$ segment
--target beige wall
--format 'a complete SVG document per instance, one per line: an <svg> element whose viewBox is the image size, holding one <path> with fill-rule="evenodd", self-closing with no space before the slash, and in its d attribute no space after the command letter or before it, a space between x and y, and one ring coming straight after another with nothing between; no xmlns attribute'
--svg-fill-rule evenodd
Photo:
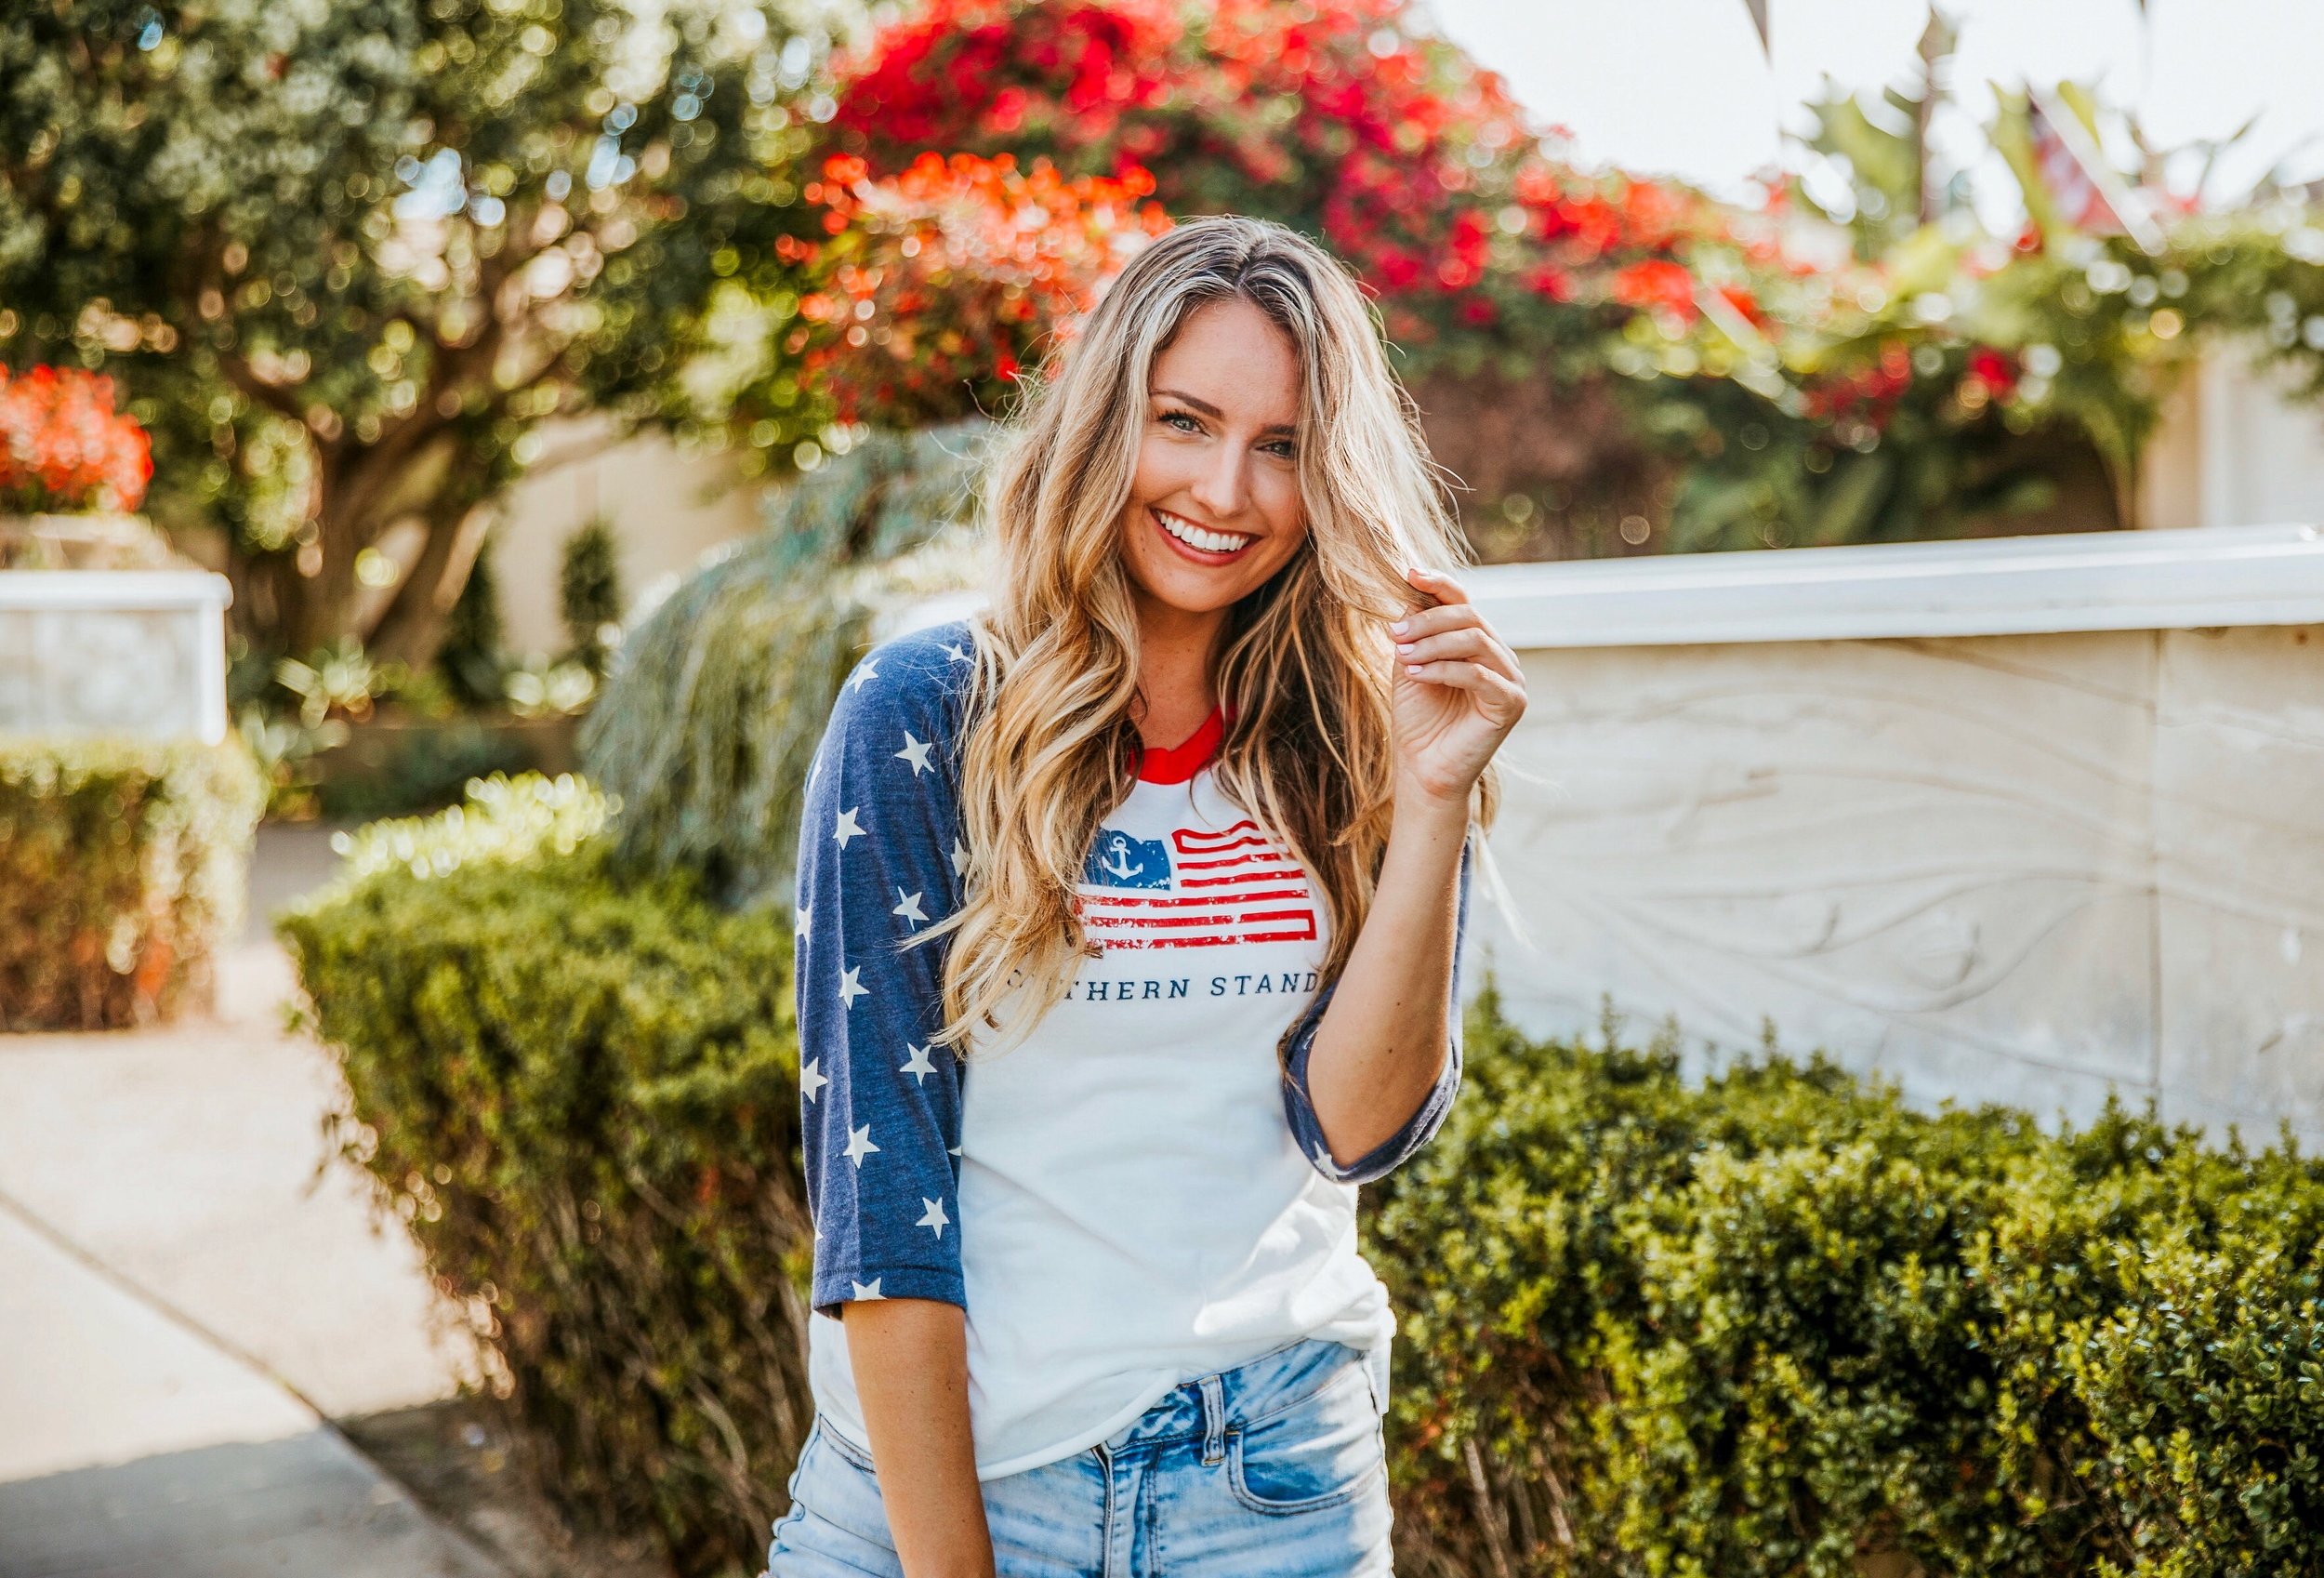
<svg viewBox="0 0 2324 1578"><path fill-rule="evenodd" d="M2215 1129L2232 1121L2261 1144L2287 1119L2310 1145L2324 1139L2324 625L1523 651L1532 705L1502 756L1512 772L1504 818L1491 838L1527 942L1482 904L1475 965L1497 970L1513 1018L1537 1032L1591 1029L1606 997L1642 1034L1674 1014L1697 1067L1756 1046L1764 1016L1795 1055L1821 1046L1848 1066L1894 1077L1915 1102L1997 1100L2087 1121L2111 1091Z"/></svg>
<svg viewBox="0 0 2324 1578"><path fill-rule="evenodd" d="M758 528L754 488L737 483L731 467L717 457L688 457L664 438L649 435L609 444L604 423L587 420L552 423L544 429L545 448L535 471L509 494L495 537L494 558L509 648L518 654L552 654L567 643L559 608L558 581L563 543L577 527L601 508L614 517L620 540L623 591L632 603L658 578L688 572L706 550Z"/></svg>

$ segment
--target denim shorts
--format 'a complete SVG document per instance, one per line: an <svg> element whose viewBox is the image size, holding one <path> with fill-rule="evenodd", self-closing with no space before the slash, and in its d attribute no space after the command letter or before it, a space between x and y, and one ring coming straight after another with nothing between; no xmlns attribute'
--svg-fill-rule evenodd
<svg viewBox="0 0 2324 1578"><path fill-rule="evenodd" d="M982 1484L999 1578L1376 1578L1392 1572L1389 1505L1379 1387L1366 1354L1334 1340L1308 1339L1230 1370L1182 1383L1111 1439L1073 1456ZM794 1505L773 1527L766 1578L903 1578L868 1455L816 1419L789 1483Z"/></svg>

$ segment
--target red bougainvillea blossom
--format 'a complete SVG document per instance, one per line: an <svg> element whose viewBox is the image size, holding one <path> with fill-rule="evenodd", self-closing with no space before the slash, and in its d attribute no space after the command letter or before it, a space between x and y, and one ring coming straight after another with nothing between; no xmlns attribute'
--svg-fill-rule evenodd
<svg viewBox="0 0 2324 1578"><path fill-rule="evenodd" d="M1814 420L1860 422L1877 431L1884 430L1895 409L1913 385L1913 366L1909 348L1897 340L1882 343L1870 365L1806 379L1802 390L1803 414Z"/></svg>
<svg viewBox="0 0 2324 1578"><path fill-rule="evenodd" d="M36 366L13 377L0 367L0 508L28 511L134 511L141 502L152 471L149 437L138 421L116 411L112 379L80 370Z"/></svg>
<svg viewBox="0 0 2324 1578"><path fill-rule="evenodd" d="M1274 218L1324 238L1379 295L1390 335L1409 347L1474 334L1486 325L1559 336L1542 314L1622 303L1611 286L1630 266L1659 259L1677 269L1693 242L1723 238L1715 207L1684 189L1573 170L1528 124L1500 81L1450 44L1409 28L1403 0L929 0L839 64L833 146L863 157L873 174L893 173L923 152L1043 154L1067 172L1103 177L1133 163L1155 172L1157 200L1172 215L1231 211Z"/></svg>
<svg viewBox="0 0 2324 1578"><path fill-rule="evenodd" d="M1969 355L1967 365L1967 376L1982 386L1984 393L1991 399L2006 400L2015 390L2019 378L2019 365L2008 354L1992 347L1979 346Z"/></svg>
<svg viewBox="0 0 2324 1578"><path fill-rule="evenodd" d="M827 241L784 243L777 251L806 267L818 286L804 295L784 347L827 393L839 419L901 426L944 419L999 405L1021 369L1038 361L1050 336L1066 331L1129 257L1171 222L1151 197L1153 178L1134 166L1114 178L1065 179L1044 158L1021 170L1012 155L925 154L890 179L874 180L860 156L833 156L803 195L824 206Z"/></svg>

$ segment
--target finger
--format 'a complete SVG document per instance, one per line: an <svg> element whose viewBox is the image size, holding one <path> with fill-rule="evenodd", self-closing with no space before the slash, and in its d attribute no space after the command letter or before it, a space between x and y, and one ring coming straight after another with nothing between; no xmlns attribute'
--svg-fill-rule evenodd
<svg viewBox="0 0 2324 1578"><path fill-rule="evenodd" d="M1518 678L1514 656L1486 630L1473 626L1398 643L1396 650L1398 660L1409 664L1466 657L1481 662L1510 678Z"/></svg>
<svg viewBox="0 0 2324 1578"><path fill-rule="evenodd" d="M1432 568L1415 565L1406 569L1406 579L1444 603L1466 603L1470 601L1469 594L1459 583Z"/></svg>
<svg viewBox="0 0 2324 1578"><path fill-rule="evenodd" d="M1389 626L1392 636L1400 643L1459 629L1481 626L1484 618L1472 605L1466 603L1448 603L1440 606L1414 610ZM1401 631L1395 629L1396 623L1405 626Z"/></svg>
<svg viewBox="0 0 2324 1578"><path fill-rule="evenodd" d="M1478 694L1486 713L1496 721L1512 720L1523 712L1525 696L1522 684L1475 661L1442 660L1432 663L1406 666L1406 676L1417 681L1467 690Z"/></svg>

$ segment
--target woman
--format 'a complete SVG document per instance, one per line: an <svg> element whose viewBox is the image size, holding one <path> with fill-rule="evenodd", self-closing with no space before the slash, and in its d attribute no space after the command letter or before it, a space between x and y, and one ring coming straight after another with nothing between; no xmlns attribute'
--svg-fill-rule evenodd
<svg viewBox="0 0 2324 1578"><path fill-rule="evenodd" d="M805 1166L816 1226L810 1366L817 1412L769 1553L772 1574L1386 1573L1390 1520L1380 1433L1393 1314L1354 1240L1355 1186L1393 1170L1440 1126L1460 1078L1457 961L1469 895L1468 829L1489 826L1499 795L1490 760L1525 705L1519 666L1453 581L1423 566L1454 561L1460 541L1363 296L1328 254L1280 225L1227 216L1183 223L1133 259L1036 386L995 471L989 505L1001 569L988 611L881 643L845 683L810 777L800 838L798 980Z"/></svg>

